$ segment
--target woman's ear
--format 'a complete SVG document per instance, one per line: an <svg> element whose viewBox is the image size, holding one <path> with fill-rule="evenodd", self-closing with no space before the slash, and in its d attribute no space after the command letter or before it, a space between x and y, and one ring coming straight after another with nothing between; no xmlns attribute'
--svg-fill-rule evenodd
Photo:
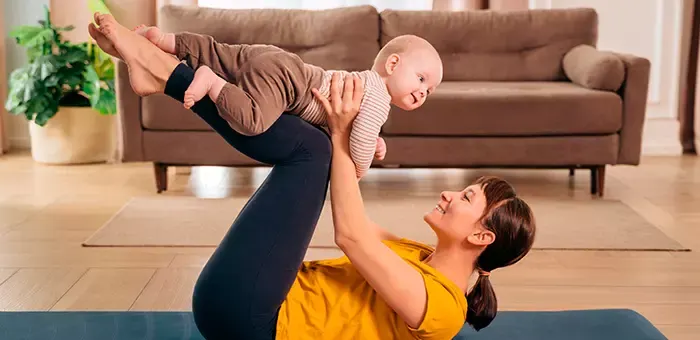
<svg viewBox="0 0 700 340"><path fill-rule="evenodd" d="M385 70L387 74L388 75L392 75L400 60L400 58L398 54L391 54L387 59L387 60L385 64Z"/></svg>
<svg viewBox="0 0 700 340"><path fill-rule="evenodd" d="M479 228L472 233L468 238L470 243L480 246L486 246L492 244L495 240L495 235L493 232L486 229Z"/></svg>

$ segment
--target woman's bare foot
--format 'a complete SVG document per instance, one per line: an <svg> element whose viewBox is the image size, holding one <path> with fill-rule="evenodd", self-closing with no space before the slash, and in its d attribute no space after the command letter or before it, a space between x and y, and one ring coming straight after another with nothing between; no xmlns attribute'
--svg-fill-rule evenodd
<svg viewBox="0 0 700 340"><path fill-rule="evenodd" d="M190 108L198 101L208 94L212 101L216 102L217 99L226 81L218 76L207 66L201 66L195 73L193 80L184 95L184 105L186 109Z"/></svg>
<svg viewBox="0 0 700 340"><path fill-rule="evenodd" d="M133 30L138 34L143 36L153 43L155 45L165 52L172 54L176 54L175 47L175 35L172 33L163 33L159 28L155 26L151 26L139 25Z"/></svg>
<svg viewBox="0 0 700 340"><path fill-rule="evenodd" d="M178 61L161 50L144 37L126 28L117 22L111 15L96 13L95 18L99 31L109 40L129 68L129 76L131 85L135 93L141 96L164 92L165 84L172 72L178 65Z"/></svg>
<svg viewBox="0 0 700 340"><path fill-rule="evenodd" d="M99 47L105 52L110 55L119 59L122 59L121 55L117 51L113 45L97 28L92 22L88 26L88 31L90 35L96 42Z"/></svg>

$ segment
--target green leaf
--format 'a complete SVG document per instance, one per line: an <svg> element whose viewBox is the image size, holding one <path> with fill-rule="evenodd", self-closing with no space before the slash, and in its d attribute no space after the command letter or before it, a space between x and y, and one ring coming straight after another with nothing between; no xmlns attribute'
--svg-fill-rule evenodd
<svg viewBox="0 0 700 340"><path fill-rule="evenodd" d="M22 101L24 102L28 102L32 99L33 95L33 91L35 87L35 83L32 81L27 81L22 89L23 89L23 94Z"/></svg>
<svg viewBox="0 0 700 340"><path fill-rule="evenodd" d="M86 70L84 77L85 77L85 82L83 85L83 90L90 99L93 106L94 106L96 101L99 100L100 92L100 81L93 67L88 67Z"/></svg>
<svg viewBox="0 0 700 340"><path fill-rule="evenodd" d="M106 5L103 0L88 0L88 6L90 10L93 14L96 12L112 14L111 13L109 9Z"/></svg>
<svg viewBox="0 0 700 340"><path fill-rule="evenodd" d="M51 43L54 35L52 30L41 27L27 26L21 26L10 32L10 36L14 38L18 44L27 48L27 55L30 62L34 60L38 56L50 50Z"/></svg>
<svg viewBox="0 0 700 340"><path fill-rule="evenodd" d="M45 62L41 64L40 75L39 79L40 78L41 80L45 80L53 74L56 70L54 66L51 62Z"/></svg>
<svg viewBox="0 0 700 340"><path fill-rule="evenodd" d="M14 113L17 114L26 114L27 112L27 106L24 104L22 104L17 106L16 105Z"/></svg>
<svg viewBox="0 0 700 340"><path fill-rule="evenodd" d="M66 63L70 64L78 62L84 62L88 60L87 52L84 48L77 46L69 46L62 50L60 56L60 60L62 63Z"/></svg>
<svg viewBox="0 0 700 340"><path fill-rule="evenodd" d="M34 46L38 44L44 43L51 40L53 36L52 30L47 28L32 26L28 26L20 26L12 30L9 35L17 41L17 43L23 46Z"/></svg>
<svg viewBox="0 0 700 340"><path fill-rule="evenodd" d="M115 92L111 91L100 91L101 95L97 101L97 103L93 104L93 108L97 110L100 113L104 115L111 115L116 113L116 97Z"/></svg>
<svg viewBox="0 0 700 340"><path fill-rule="evenodd" d="M59 80L60 80L58 76L55 74L53 74L46 78L44 83L46 87L54 87L58 86Z"/></svg>
<svg viewBox="0 0 700 340"><path fill-rule="evenodd" d="M63 80L64 85L66 85L69 89L73 89L82 84L83 80L81 76L76 74L67 74Z"/></svg>
<svg viewBox="0 0 700 340"><path fill-rule="evenodd" d="M5 105L5 109L9 112L13 114L23 114L26 110L26 105L24 105L22 101L15 91L9 93Z"/></svg>
<svg viewBox="0 0 700 340"><path fill-rule="evenodd" d="M38 112L34 118L34 122L38 125L43 127L48 121L51 118L56 114L56 111L51 110L50 108L46 108L44 111Z"/></svg>

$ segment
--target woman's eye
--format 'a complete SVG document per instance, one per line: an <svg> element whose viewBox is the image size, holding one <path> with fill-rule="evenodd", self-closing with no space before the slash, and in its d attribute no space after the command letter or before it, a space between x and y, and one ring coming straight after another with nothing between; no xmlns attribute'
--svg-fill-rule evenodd
<svg viewBox="0 0 700 340"><path fill-rule="evenodd" d="M468 193L465 192L463 195L465 199L469 202L471 202L468 196Z"/></svg>

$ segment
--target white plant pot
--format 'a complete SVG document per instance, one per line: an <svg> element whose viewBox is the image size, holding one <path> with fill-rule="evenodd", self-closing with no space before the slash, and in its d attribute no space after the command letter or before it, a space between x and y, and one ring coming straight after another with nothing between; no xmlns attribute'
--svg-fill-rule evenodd
<svg viewBox="0 0 700 340"><path fill-rule="evenodd" d="M30 122L29 127L31 139L31 151L33 159L37 162L48 164L74 164L97 163L108 161L113 157L116 143L115 128L115 115L103 115L89 107L60 107L59 111L42 127Z"/></svg>

